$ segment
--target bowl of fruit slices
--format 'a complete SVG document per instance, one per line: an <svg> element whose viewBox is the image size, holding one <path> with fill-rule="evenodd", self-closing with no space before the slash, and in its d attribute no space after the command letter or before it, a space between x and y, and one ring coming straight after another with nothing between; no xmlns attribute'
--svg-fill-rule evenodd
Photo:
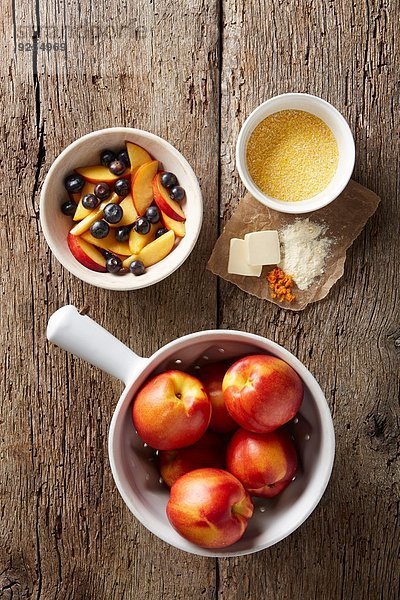
<svg viewBox="0 0 400 600"><path fill-rule="evenodd" d="M81 280L102 288L116 290L127 290L143 288L154 284L170 275L185 261L196 243L202 223L202 196L196 176L186 159L170 144L158 136L142 130L119 127L92 132L76 140L61 153L50 168L43 185L40 200L40 218L43 232L51 250L62 265Z"/></svg>

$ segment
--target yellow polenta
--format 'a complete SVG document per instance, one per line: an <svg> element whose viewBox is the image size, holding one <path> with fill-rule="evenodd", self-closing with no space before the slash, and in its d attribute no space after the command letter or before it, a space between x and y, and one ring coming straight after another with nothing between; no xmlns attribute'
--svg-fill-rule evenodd
<svg viewBox="0 0 400 600"><path fill-rule="evenodd" d="M319 118L308 112L297 110L285 110L273 114L262 120L252 133L248 142L246 155L249 172L256 185L267 195L280 200L289 202L309 199L324 190L334 176L338 163L338 148L336 140L330 128Z"/></svg>

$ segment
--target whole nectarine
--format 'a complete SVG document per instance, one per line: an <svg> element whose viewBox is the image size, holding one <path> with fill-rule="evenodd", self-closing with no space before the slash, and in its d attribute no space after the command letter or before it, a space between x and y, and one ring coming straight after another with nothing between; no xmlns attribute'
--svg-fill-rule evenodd
<svg viewBox="0 0 400 600"><path fill-rule="evenodd" d="M253 506L250 497L238 479L226 471L219 469L204 468L189 472L178 479L171 489L170 499L167 506L167 515L173 527L185 538L193 543L206 548L214 548L225 547L233 544L241 538L247 527L248 521L253 513Z"/></svg>
<svg viewBox="0 0 400 600"><path fill-rule="evenodd" d="M176 370L171 370L160 374L148 380L135 397L133 405L133 421L139 436L150 446L159 450L171 450L192 445L200 439L208 427L211 415L211 404L201 382L196 378L184 372Z"/></svg>
<svg viewBox="0 0 400 600"><path fill-rule="evenodd" d="M253 433L240 428L232 437L227 447L227 469L241 481L247 491L252 495L262 497L272 497L277 495L289 485L297 470L297 455L293 442L288 433L283 428L272 432L263 434Z"/></svg>
<svg viewBox="0 0 400 600"><path fill-rule="evenodd" d="M201 370L201 380L209 397L212 407L212 412L210 424L210 429L219 433L229 433L236 430L238 426L237 422L233 420L227 410L222 390L222 382L229 366L227 362L221 362L208 365Z"/></svg>
<svg viewBox="0 0 400 600"><path fill-rule="evenodd" d="M225 403L228 411L235 421L247 430L262 433L272 431L283 425L293 418L300 408L304 393L302 380L293 368L282 360L270 355L250 355L235 362L228 370L224 378L222 386Z"/></svg>
<svg viewBox="0 0 400 600"><path fill-rule="evenodd" d="M222 438L213 432L207 431L200 440L193 445L188 447L175 450L163 451L159 451L159 463L160 473L165 483L170 487L183 475L193 470L205 467L219 468L223 468L225 463L225 444Z"/></svg>

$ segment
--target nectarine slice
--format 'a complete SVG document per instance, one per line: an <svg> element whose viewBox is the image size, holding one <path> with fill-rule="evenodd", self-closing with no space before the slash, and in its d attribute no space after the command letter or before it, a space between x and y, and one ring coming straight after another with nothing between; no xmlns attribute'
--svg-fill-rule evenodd
<svg viewBox="0 0 400 600"><path fill-rule="evenodd" d="M186 218L182 208L181 207L178 202L170 198L169 191L162 185L161 181L161 177L164 172L159 172L155 177L153 181L153 192L155 201L158 207L161 211L172 219L179 221L185 221Z"/></svg>
<svg viewBox="0 0 400 600"><path fill-rule="evenodd" d="M175 233L171 230L166 233L147 245L136 255L129 256L128 258L123 261L123 266L127 268L135 260L141 260L146 268L153 265L165 258L171 251L174 245L175 239Z"/></svg>
<svg viewBox="0 0 400 600"><path fill-rule="evenodd" d="M89 229L94 222L103 218L103 211L106 205L110 203L115 203L119 204L121 202L121 198L115 192L108 199L101 203L99 207L95 209L86 217L72 228L70 232L71 234L76 236L80 235Z"/></svg>
<svg viewBox="0 0 400 600"><path fill-rule="evenodd" d="M129 247L132 255L136 255L148 244L154 240L155 234L159 227L159 224L151 224L150 230L148 233L143 235L136 232L134 228L131 230L129 240Z"/></svg>
<svg viewBox="0 0 400 600"><path fill-rule="evenodd" d="M115 238L114 232L112 230L105 238L99 239L95 238L89 231L84 232L80 238L93 245L110 251L110 252L124 256L128 256L131 254L128 242L118 242Z"/></svg>
<svg viewBox="0 0 400 600"><path fill-rule="evenodd" d="M101 165L93 165L95 166L80 167L75 169L76 172L83 176L85 180L94 183L103 182L110 183L114 182L121 177L127 177L130 173L130 168L127 168L122 175L119 176L114 174L110 171L108 167Z"/></svg>
<svg viewBox="0 0 400 600"><path fill-rule="evenodd" d="M174 245L175 239L175 235L173 231L167 231L169 232L161 236L152 242L145 246L138 256L138 260L141 260L146 267L153 265L165 258L171 251Z"/></svg>
<svg viewBox="0 0 400 600"><path fill-rule="evenodd" d="M94 271L102 272L106 272L106 260L99 250L81 238L68 234L67 241L71 252L78 262L79 262L84 266Z"/></svg>
<svg viewBox="0 0 400 600"><path fill-rule="evenodd" d="M185 223L181 221L177 221L173 219L161 211L161 213L162 219L166 228L173 231L177 237L182 238L185 236L186 232Z"/></svg>
<svg viewBox="0 0 400 600"><path fill-rule="evenodd" d="M81 192L79 199L77 208L75 214L73 218L74 221L80 221L89 215L94 209L87 209L83 206L82 201L83 197L88 194L93 194L94 190L95 184L91 182L86 182Z"/></svg>
<svg viewBox="0 0 400 600"><path fill-rule="evenodd" d="M123 216L121 220L116 224L109 224L111 228L117 228L130 225L134 223L138 217L133 201L132 196L128 195L121 201L120 205L123 211Z"/></svg>
<svg viewBox="0 0 400 600"><path fill-rule="evenodd" d="M131 166L131 175L134 176L138 168L144 164L152 161L152 157L145 149L138 145L131 142L126 142L126 147L128 154Z"/></svg>
<svg viewBox="0 0 400 600"><path fill-rule="evenodd" d="M146 163L139 167L132 181L132 195L136 209L139 215L143 215L152 202L153 198L152 181L158 169L158 161L152 161L147 163Z"/></svg>
<svg viewBox="0 0 400 600"><path fill-rule="evenodd" d="M130 255L130 256L124 259L122 264L123 268L129 269L130 265L133 261L138 259L138 255Z"/></svg>

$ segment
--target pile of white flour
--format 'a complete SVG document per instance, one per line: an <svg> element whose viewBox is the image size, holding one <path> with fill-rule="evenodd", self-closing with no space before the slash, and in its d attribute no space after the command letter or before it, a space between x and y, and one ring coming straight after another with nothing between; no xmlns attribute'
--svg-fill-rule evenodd
<svg viewBox="0 0 400 600"><path fill-rule="evenodd" d="M304 290L308 289L315 279L324 273L324 269L331 245L333 240L323 236L327 228L307 219L299 219L278 232L281 244L281 261L278 266L287 274L292 276L294 281L300 290Z"/></svg>

